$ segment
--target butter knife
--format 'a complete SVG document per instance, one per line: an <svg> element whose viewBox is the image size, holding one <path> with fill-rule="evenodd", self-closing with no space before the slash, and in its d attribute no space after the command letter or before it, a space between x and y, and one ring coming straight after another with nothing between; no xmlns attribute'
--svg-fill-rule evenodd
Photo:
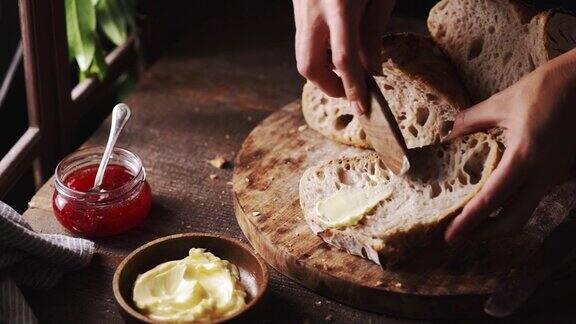
<svg viewBox="0 0 576 324"><path fill-rule="evenodd" d="M407 148L402 134L394 116L386 100L373 77L368 74L367 81L367 86L370 106L367 112L360 116L359 120L362 128L366 134L367 141L370 143L382 161L389 170L396 174L404 174L410 167L410 162Z"/></svg>

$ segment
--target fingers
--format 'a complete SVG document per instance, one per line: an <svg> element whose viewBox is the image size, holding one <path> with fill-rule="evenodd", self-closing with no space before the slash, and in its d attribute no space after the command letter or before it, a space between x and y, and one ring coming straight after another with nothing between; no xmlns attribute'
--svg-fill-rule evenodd
<svg viewBox="0 0 576 324"><path fill-rule="evenodd" d="M332 52L332 60L336 69L340 73L347 99L355 106L357 111L361 114L365 112L369 106L365 80L365 70L361 64L359 55L360 41L359 35L360 31L360 16L363 12L360 10L351 10L345 14L337 12L329 15L330 35L330 44Z"/></svg>
<svg viewBox="0 0 576 324"><path fill-rule="evenodd" d="M543 191L540 185L530 184L522 188L517 195L514 195L514 199L510 199L508 204L504 206L498 215L493 220L490 224L486 224L478 234L478 237L482 239L486 239L494 237L499 237L513 234L522 229L529 220L538 205Z"/></svg>
<svg viewBox="0 0 576 324"><path fill-rule="evenodd" d="M487 218L491 212L495 210L503 204L509 198L511 193L515 192L523 180L523 169L519 164L519 159L512 149L505 152L500 163L486 182L478 194L475 195L466 205L462 211L452 222L445 231L445 239L448 243L452 244L462 239Z"/></svg>
<svg viewBox="0 0 576 324"><path fill-rule="evenodd" d="M496 126L502 120L503 110L500 106L500 100L495 100L492 97L476 105L462 111L456 116L452 130L445 140L450 140L468 134Z"/></svg>
<svg viewBox="0 0 576 324"><path fill-rule="evenodd" d="M313 8L300 8L303 4L298 1L294 1L294 7L296 27L296 38L295 42L296 52L297 67L300 74L317 85L326 94L333 97L343 97L345 94L341 80L332 70L329 52L329 33L328 28L323 20L318 18L319 12Z"/></svg>
<svg viewBox="0 0 576 324"><path fill-rule="evenodd" d="M332 97L343 97L345 93L341 80L332 70L330 67L329 55L326 47L322 46L320 42L314 40L319 37L308 35L304 35L303 39L297 40L297 65L298 70L300 74L317 85L323 92Z"/></svg>
<svg viewBox="0 0 576 324"><path fill-rule="evenodd" d="M385 30L386 24L389 18L395 2L391 0L371 0L368 4L360 27L361 29L361 43L360 56L362 65L373 74L378 75L382 75L382 69L380 55L383 35Z"/></svg>

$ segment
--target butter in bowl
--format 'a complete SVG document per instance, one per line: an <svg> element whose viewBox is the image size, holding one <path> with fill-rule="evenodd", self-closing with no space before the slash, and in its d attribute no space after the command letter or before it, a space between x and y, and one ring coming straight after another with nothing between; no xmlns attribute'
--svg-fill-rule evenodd
<svg viewBox="0 0 576 324"><path fill-rule="evenodd" d="M191 233L173 235L155 240L140 247L125 258L116 270L113 281L114 294L121 313L128 322L150 323L165 322L221 322L236 318L247 312L263 295L268 283L268 270L261 258L254 254L248 246L234 239L209 234Z"/></svg>

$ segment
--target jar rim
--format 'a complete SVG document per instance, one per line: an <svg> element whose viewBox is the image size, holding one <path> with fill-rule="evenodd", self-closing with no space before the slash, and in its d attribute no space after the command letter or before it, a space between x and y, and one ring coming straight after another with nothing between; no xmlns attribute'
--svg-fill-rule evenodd
<svg viewBox="0 0 576 324"><path fill-rule="evenodd" d="M106 201L112 200L132 191L139 183L146 181L146 173L140 157L127 149L120 147L115 147L111 156L125 156L127 159L137 163L133 169L137 170L131 180L116 188L98 193L80 191L69 187L64 183L65 178L61 175L64 167L71 163L76 159L82 157L88 158L91 156L99 155L100 157L94 165L98 165L105 148L102 146L88 146L77 150L64 157L57 165L55 171L55 181L56 189L62 191L62 193L70 197L77 198L87 198L105 195ZM101 199L96 199L101 202Z"/></svg>

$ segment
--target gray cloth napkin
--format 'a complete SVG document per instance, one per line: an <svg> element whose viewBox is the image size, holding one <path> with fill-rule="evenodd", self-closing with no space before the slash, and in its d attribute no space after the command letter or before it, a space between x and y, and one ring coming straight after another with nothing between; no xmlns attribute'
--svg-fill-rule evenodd
<svg viewBox="0 0 576 324"><path fill-rule="evenodd" d="M94 252L94 243L85 239L69 237L64 235L50 234L41 234L34 232L22 216L9 206L0 201L0 323L38 323L36 318L17 286L22 285L34 288L45 289L53 287L65 272L79 269L89 264Z"/></svg>

